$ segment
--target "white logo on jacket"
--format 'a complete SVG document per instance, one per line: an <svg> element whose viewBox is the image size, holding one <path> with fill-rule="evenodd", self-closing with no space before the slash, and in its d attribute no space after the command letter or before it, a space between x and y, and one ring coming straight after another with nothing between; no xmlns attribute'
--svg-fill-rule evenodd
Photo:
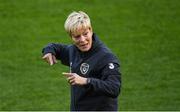
<svg viewBox="0 0 180 112"><path fill-rule="evenodd" d="M109 69L114 69L114 64L113 63L109 63Z"/></svg>
<svg viewBox="0 0 180 112"><path fill-rule="evenodd" d="M80 67L80 70L83 75L84 75L88 72L89 68L89 64L85 63L82 63Z"/></svg>

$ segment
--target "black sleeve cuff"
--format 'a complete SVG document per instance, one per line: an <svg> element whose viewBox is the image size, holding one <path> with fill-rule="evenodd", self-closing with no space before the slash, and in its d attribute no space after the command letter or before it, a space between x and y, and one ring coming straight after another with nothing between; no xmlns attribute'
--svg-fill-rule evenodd
<svg viewBox="0 0 180 112"><path fill-rule="evenodd" d="M91 80L90 78L87 78L87 84L90 84Z"/></svg>

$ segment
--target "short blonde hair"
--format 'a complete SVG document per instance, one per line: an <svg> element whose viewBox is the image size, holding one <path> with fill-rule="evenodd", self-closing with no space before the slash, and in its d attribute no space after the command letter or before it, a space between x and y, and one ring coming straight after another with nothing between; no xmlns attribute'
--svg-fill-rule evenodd
<svg viewBox="0 0 180 112"><path fill-rule="evenodd" d="M64 26L64 27L66 31L69 35L76 34L78 33L78 30L84 28L82 29L86 29L90 28L92 30L90 19L88 15L84 12L83 11L79 11L77 12L75 11L70 14L69 15L66 20Z"/></svg>

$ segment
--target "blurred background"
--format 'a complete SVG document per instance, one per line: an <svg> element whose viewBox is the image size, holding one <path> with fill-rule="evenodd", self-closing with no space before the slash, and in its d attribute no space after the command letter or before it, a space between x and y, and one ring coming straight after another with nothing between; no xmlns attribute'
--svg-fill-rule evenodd
<svg viewBox="0 0 180 112"><path fill-rule="evenodd" d="M122 82L122 87L121 94L119 97L119 110L180 110L180 90L179 86L180 82L180 14L180 0L0 0L0 110L69 110L70 100L70 87L62 73L68 71L68 67L64 66L59 63L53 66L50 66L40 58L42 57L41 51L44 46L51 42L70 44L71 40L64 29L64 22L69 13L81 10L86 12L90 17L92 22L93 30L100 38L117 56L121 62Z"/></svg>

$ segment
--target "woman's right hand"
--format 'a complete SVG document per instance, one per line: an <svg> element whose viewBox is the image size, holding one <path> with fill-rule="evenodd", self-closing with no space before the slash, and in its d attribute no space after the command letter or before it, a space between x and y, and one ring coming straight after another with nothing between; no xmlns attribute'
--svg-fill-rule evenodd
<svg viewBox="0 0 180 112"><path fill-rule="evenodd" d="M56 57L51 53L49 53L45 54L42 58L43 59L51 65L51 66L57 63Z"/></svg>

